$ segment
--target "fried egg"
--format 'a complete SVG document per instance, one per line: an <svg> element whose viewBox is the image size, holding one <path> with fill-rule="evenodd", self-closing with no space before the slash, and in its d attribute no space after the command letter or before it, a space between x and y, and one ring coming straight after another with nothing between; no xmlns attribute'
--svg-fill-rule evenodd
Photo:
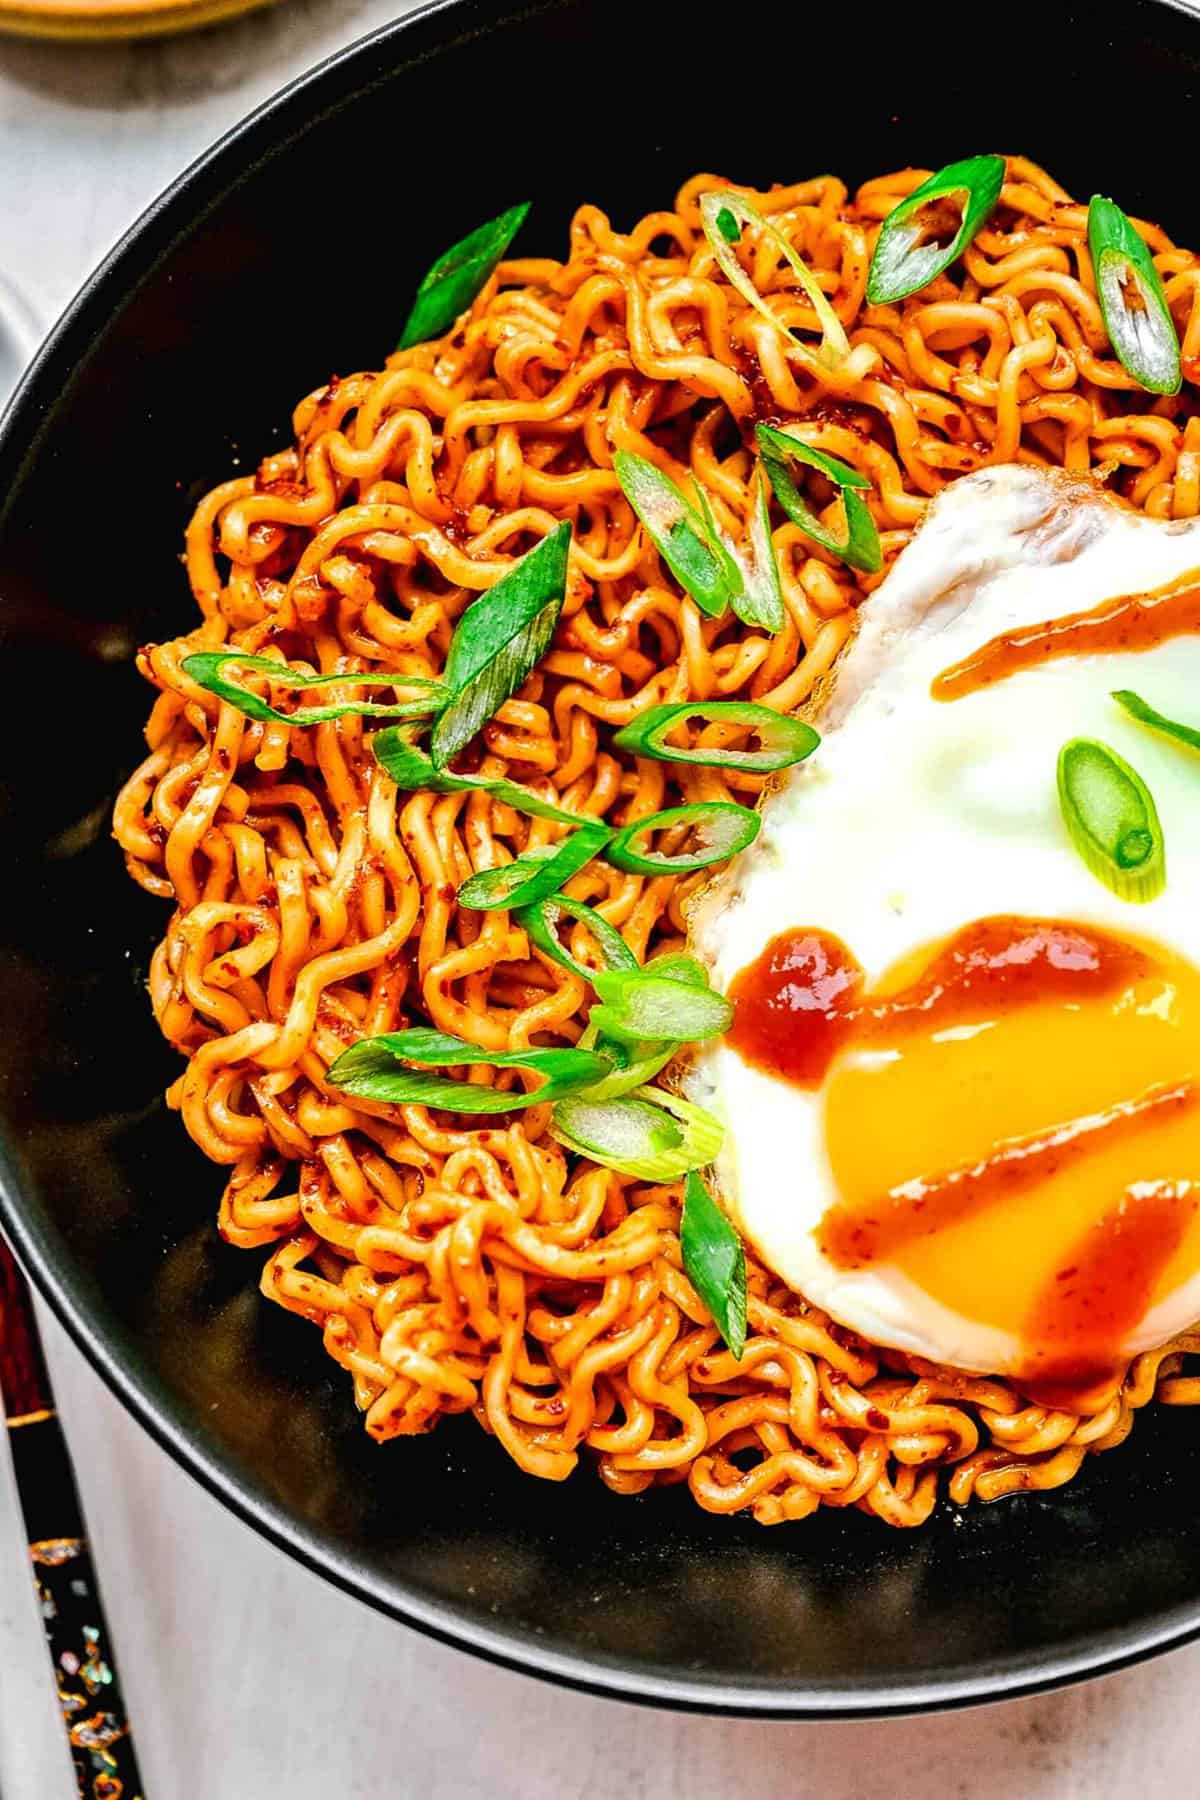
<svg viewBox="0 0 1200 1800"><path fill-rule="evenodd" d="M737 1008L729 1033L703 1047L686 1076L688 1091L720 1117L726 1134L715 1177L724 1204L757 1256L791 1288L861 1337L958 1370L1007 1374L1051 1398L1102 1384L1129 1355L1161 1343L1200 1318L1200 1033L1200 755L1135 723L1110 696L1131 688L1169 717L1200 724L1200 635L1178 634L1151 647L1051 656L941 699L934 682L994 640L1128 596L1200 580L1200 521L1157 522L1060 473L1013 465L980 472L945 489L862 614L817 717L822 746L765 800L760 837L692 907L690 942ZM1068 838L1055 787L1059 749L1074 737L1099 738L1139 771L1156 802L1166 850L1166 889L1145 905L1122 900L1089 871Z"/></svg>

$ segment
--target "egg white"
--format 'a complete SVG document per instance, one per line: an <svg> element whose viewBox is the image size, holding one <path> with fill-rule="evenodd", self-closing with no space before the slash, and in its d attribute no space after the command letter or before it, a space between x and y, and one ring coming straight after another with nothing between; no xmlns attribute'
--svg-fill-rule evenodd
<svg viewBox="0 0 1200 1800"><path fill-rule="evenodd" d="M1200 637L1178 637L1148 652L1065 658L947 703L930 698L932 678L1005 630L1092 608L1106 599L1162 586L1200 567L1200 521L1161 523L1122 508L1094 487L1051 472L1012 464L953 483L932 503L923 525L864 609L820 719L823 744L765 803L760 837L693 908L691 940L722 990L790 925L819 927L840 937L872 980L902 956L985 916L1006 914L1067 918L1157 940L1200 964L1200 757L1129 720L1110 695L1131 687L1169 716L1200 724ZM720 1039L705 1046L686 1078L691 1095L717 1113L727 1133L716 1171L723 1200L759 1256L794 1290L870 1340L966 1370L1001 1373L1018 1367L1022 1348L1016 1337L949 1310L887 1264L857 1271L838 1269L823 1255L813 1234L836 1195L824 1144L823 1097L754 1069ZM1076 735L1109 743L1142 774L1155 798L1166 844L1167 889L1148 905L1125 904L1089 873L1069 842L1058 806L1055 776L1059 748ZM1149 1311L1122 1347L1130 1354L1157 1344L1200 1318L1200 1275Z"/></svg>

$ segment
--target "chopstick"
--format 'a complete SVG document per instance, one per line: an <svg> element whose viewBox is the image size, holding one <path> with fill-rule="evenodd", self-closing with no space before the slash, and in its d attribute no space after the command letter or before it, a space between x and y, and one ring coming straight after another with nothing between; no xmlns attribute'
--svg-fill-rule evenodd
<svg viewBox="0 0 1200 1800"><path fill-rule="evenodd" d="M4 1238L0 1234L0 1391L45 1636L81 1798L88 1800L144 1800L144 1794L67 1445L57 1415L27 1285Z"/></svg>

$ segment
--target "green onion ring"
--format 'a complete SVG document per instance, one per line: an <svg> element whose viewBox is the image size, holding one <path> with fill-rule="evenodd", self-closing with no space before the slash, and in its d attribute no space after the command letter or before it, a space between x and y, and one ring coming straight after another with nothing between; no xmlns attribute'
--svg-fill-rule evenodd
<svg viewBox="0 0 1200 1800"><path fill-rule="evenodd" d="M652 706L614 736L614 747L634 755L661 760L758 772L780 770L802 761L820 744L819 734L805 722L757 703L736 701L696 701ZM687 749L667 744L666 737L677 724L695 718L707 724L726 723L747 728L759 736L763 747L756 751L702 747Z"/></svg>
<svg viewBox="0 0 1200 1800"><path fill-rule="evenodd" d="M1110 199L1094 194L1088 209L1088 242L1099 304L1109 339L1121 365L1145 391L1163 395L1178 394L1182 384L1181 352L1176 328L1150 250L1124 211Z"/></svg>
<svg viewBox="0 0 1200 1800"><path fill-rule="evenodd" d="M639 966L636 956L616 928L591 906L557 892L525 906L516 913L515 920L526 932L532 944L546 956L590 983L596 971L571 955L557 937L555 927L561 914L585 925L595 941L607 970L636 970Z"/></svg>
<svg viewBox="0 0 1200 1800"><path fill-rule="evenodd" d="M653 1087L644 1087L617 1099L599 1102L581 1093L557 1103L551 1113L551 1133L569 1149L614 1170L651 1182L670 1182L712 1161L724 1138L723 1128L711 1114L678 1096Z"/></svg>
<svg viewBox="0 0 1200 1800"><path fill-rule="evenodd" d="M884 219L872 254L865 296L869 305L894 304L923 289L958 258L980 230L999 201L1006 170L1005 158L993 154L960 160L941 169L904 198ZM960 226L949 244L922 243L921 211L938 200L960 200L962 209Z"/></svg>
<svg viewBox="0 0 1200 1800"><path fill-rule="evenodd" d="M677 1043L699 1041L725 1031L733 1020L733 1005L707 985L696 985L656 973L652 966L634 971L598 972L592 979L601 1004L592 1008L591 1017L604 1037L637 1043L667 1038Z"/></svg>
<svg viewBox="0 0 1200 1800"><path fill-rule="evenodd" d="M604 851L605 859L624 872L648 875L689 873L723 861L745 848L758 834L761 824L758 812L731 802L702 802L667 809L633 821L618 832ZM654 832L686 825L708 836L707 847L691 853L681 852L671 855L637 850L637 843Z"/></svg>
<svg viewBox="0 0 1200 1800"><path fill-rule="evenodd" d="M1161 893L1166 878L1163 836L1152 794L1139 774L1110 747L1095 740L1078 738L1064 745L1058 760L1057 783L1062 815L1072 843L1090 872L1126 902L1145 903Z"/></svg>
<svg viewBox="0 0 1200 1800"><path fill-rule="evenodd" d="M532 905L555 894L608 844L614 835L611 828L598 821L584 824L553 846L542 846L518 856L513 862L473 874L460 885L456 897L458 906L479 910L518 909Z"/></svg>
<svg viewBox="0 0 1200 1800"><path fill-rule="evenodd" d="M392 718L413 718L435 714L449 697L448 689L438 680L390 672L309 675L292 669L286 662L239 651L194 652L181 660L181 671L203 688L256 722L271 722L302 728L348 716ZM260 672L278 686L296 689L318 689L336 686L369 686L412 687L423 691L418 699L394 703L350 700L321 707L301 708L286 714L239 683L230 680L223 671L230 666Z"/></svg>

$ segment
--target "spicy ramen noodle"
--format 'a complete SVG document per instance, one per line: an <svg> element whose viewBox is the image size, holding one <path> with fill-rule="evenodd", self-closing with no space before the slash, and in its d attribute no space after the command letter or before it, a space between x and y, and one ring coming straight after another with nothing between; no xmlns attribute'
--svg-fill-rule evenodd
<svg viewBox="0 0 1200 1800"><path fill-rule="evenodd" d="M1101 1411L1086 1415L1030 1403L1009 1381L954 1373L856 1339L749 1258L746 1349L735 1361L684 1267L678 1234L683 1180L654 1184L575 1157L551 1134L548 1104L486 1116L358 1099L326 1082L329 1065L359 1039L426 1025L480 1048L476 1077L522 1092L520 1071L485 1068L489 1054L578 1045L592 998L585 978L536 947L511 911L457 905L463 880L560 840L562 827L485 791L398 790L369 748L378 721L351 711L308 726L249 716L183 670L189 654L229 649L283 659L293 672L438 679L463 610L565 520L574 528L564 602L552 643L456 765L534 788L571 813L621 826L676 805L755 801L768 777L742 768L647 760L614 747L614 732L663 701L747 700L790 714L817 695L871 593L945 484L986 465L1021 461L1093 476L1132 507L1166 520L1200 512L1200 426L1190 395L1147 395L1113 358L1087 252L1087 212L1031 162L1011 157L996 211L950 268L899 304L867 304L867 272L879 223L925 176L909 169L849 190L829 176L745 195L815 274L849 340L835 365L817 351L818 316L772 235L759 235L742 264L787 337L725 277L701 224L700 197L723 184L703 174L624 234L594 205L575 213L566 258L505 259L447 334L316 389L295 410L294 442L204 498L187 531L187 570L202 620L189 635L142 649L138 666L157 690L144 759L118 799L114 828L134 879L173 908L148 984L159 1027L187 1064L167 1096L195 1142L225 1175L218 1227L230 1244L265 1254L262 1293L318 1326L377 1441L428 1430L445 1414L471 1412L527 1473L560 1481L585 1460L620 1494L685 1481L700 1507L774 1523L853 1504L898 1527L924 1522L942 1488L957 1502L1066 1483L1090 1454L1119 1445L1147 1401L1200 1401L1200 1379L1181 1372L1200 1332L1138 1357ZM775 632L700 610L660 555L613 473L614 453L632 451L708 502L716 530L741 542L754 508L754 426L777 425L861 475L884 566L859 573L782 514L771 519L786 618ZM565 890L601 913L637 960L685 949L688 904L710 873L635 873L592 859ZM1190 379L1200 355L1200 261L1146 227ZM809 468L807 502L831 528L842 515L837 487ZM568 947L586 960L590 935L569 919ZM298 701L347 699L339 686Z"/></svg>

